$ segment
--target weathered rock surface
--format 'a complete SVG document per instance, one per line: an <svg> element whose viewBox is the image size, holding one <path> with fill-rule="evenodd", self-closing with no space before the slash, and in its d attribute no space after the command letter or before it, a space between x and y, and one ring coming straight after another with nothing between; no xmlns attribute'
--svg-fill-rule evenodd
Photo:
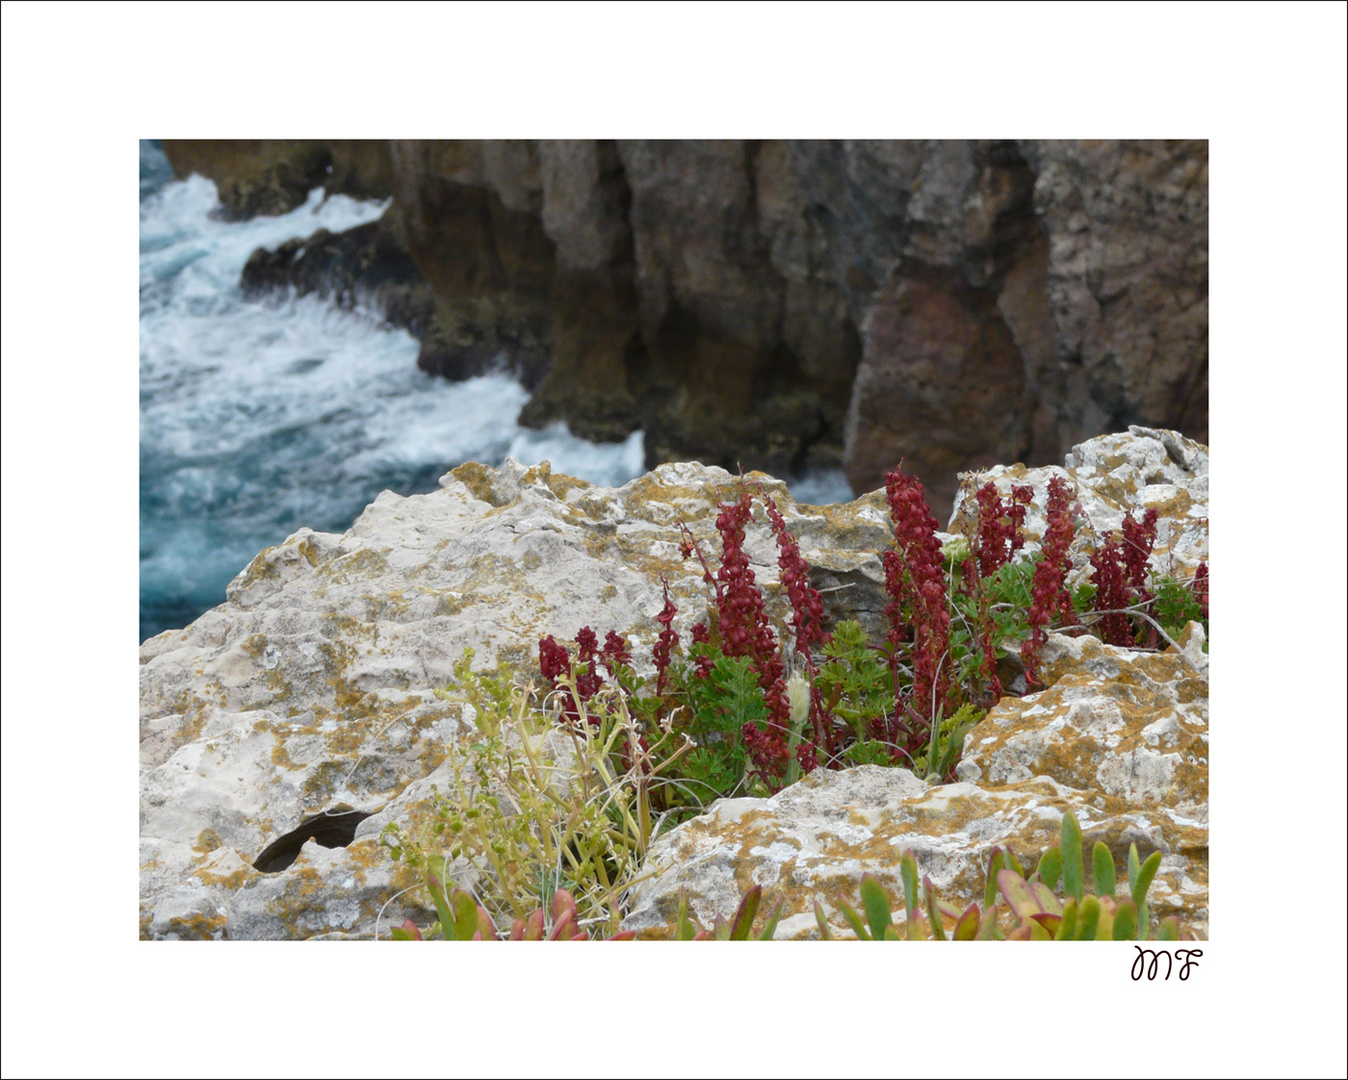
<svg viewBox="0 0 1348 1080"><path fill-rule="evenodd" d="M208 934L310 936L320 915L308 892L285 894L306 912L286 917L272 885L254 887L250 860L304 817L343 802L363 811L388 811L362 823L349 849L307 848L296 865L322 866L333 930L370 932L382 900L406 885L373 840L392 813L405 822L426 787L415 787L444 762L446 740L458 736L458 706L435 700L431 689L447 684L465 648L474 648L479 669L506 660L536 672L538 639L549 633L569 640L582 625L628 632L640 666L649 667L664 574L681 609L675 626L684 635L706 612L708 598L700 571L680 559L680 517L712 553L717 500L737 498L738 482L720 469L670 464L613 491L510 461L501 471L470 463L443 478L439 492L406 498L383 493L342 537L304 529L260 555L229 585L229 600L182 631L167 631L142 645L142 933L151 936ZM828 572L852 574L886 544L887 516L878 494L839 507L796 508L781 481L760 478L798 534L806 557ZM767 526L759 527L746 546L779 620L786 608L776 589L776 550Z"/></svg>
<svg viewBox="0 0 1348 1080"><path fill-rule="evenodd" d="M1132 422L1180 430L1206 443L1208 423L1207 364L1207 201L1208 167L1206 142L1164 141L1042 141L1017 144L1035 174L1034 204L1048 240L1048 300L1056 333L1058 368L1085 380L1085 398L1104 414L1103 430L1119 430ZM1041 372L1041 381L1054 379L1049 371ZM1068 442L1078 441L1073 429Z"/></svg>
<svg viewBox="0 0 1348 1080"><path fill-rule="evenodd" d="M1134 423L1165 426L1207 439L1207 148L1205 142L893 141L515 141L235 142L164 144L178 174L197 170L218 180L228 213L278 212L301 202L306 185L392 196L395 229L434 297L419 362L424 369L464 378L504 359L538 387L522 418L535 426L562 418L587 438L617 439L643 427L649 465L683 458L772 470L844 462L854 491L872 490L901 456L926 480L939 515L951 505L956 471L1008 461L1053 462L1078 441Z"/></svg>
<svg viewBox="0 0 1348 1080"><path fill-rule="evenodd" d="M393 898L413 882L378 849L379 830L391 819L405 824L423 813L429 784L444 784L445 748L467 730L457 704L434 697L468 647L479 670L508 660L524 673L536 670L539 637L572 638L581 626L628 633L639 670L649 671L665 576L679 610L674 624L686 643L691 624L705 617L709 599L700 564L680 558L681 518L710 555L720 552L714 526L718 501L737 498L740 483L722 470L693 463L667 465L614 490L511 462L500 471L470 463L446 475L435 493L404 498L384 492L342 536L301 529L283 544L263 552L230 584L228 601L183 629L152 637L141 648L141 931L143 936L311 937L322 933L369 935L385 902L382 926L428 917L411 897ZM1198 821L1207 796L1188 757L1206 758L1205 676L1178 673L1173 657L1127 656L1081 640L1058 643L1043 653L1054 683L1036 699L1045 711L1017 714L1032 699L1007 699L974 734L989 741L965 760L980 778L961 778L961 799L982 807L1047 799L1053 808L1068 805L1112 838L1145 833L1147 843L1189 860L1183 873L1201 883L1196 840L1171 814ZM1073 450L1068 471L1097 527L1130 508L1158 505L1169 560L1184 568L1206 553L1206 450L1167 431L1100 438ZM829 507L797 506L779 481L759 476L798 539L831 618L860 617L882 636L882 554L892 535L882 492ZM250 867L265 847L306 818L343 804L369 814L346 849L306 845L291 868L268 876ZM787 615L771 532L760 516L747 533L746 551L778 626ZM821 775L776 797L780 807L821 786L864 782ZM988 472L1000 486L1032 479L1019 467ZM1158 710L1149 727L1138 718L1148 701ZM922 788L922 806L943 790ZM1189 896L1180 877L1167 887ZM1031 513L1027 534L1043 529Z"/></svg>

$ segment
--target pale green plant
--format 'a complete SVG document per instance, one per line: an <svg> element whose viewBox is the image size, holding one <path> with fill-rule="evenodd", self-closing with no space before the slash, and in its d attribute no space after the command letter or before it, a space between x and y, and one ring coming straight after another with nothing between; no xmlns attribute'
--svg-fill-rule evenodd
<svg viewBox="0 0 1348 1080"><path fill-rule="evenodd" d="M647 750L621 693L601 694L581 703L573 677L555 692L573 696L582 723L560 726L555 702L539 701L532 684L515 683L508 668L492 676L472 672L470 649L455 669L456 683L438 696L459 702L473 730L450 743L446 759L453 780L444 791L433 788L434 820L412 834L391 822L383 839L392 854L442 882L466 881L496 923L507 925L549 905L558 889L574 895L579 925L602 923L617 930L619 896L639 879L640 865L658 826L651 812L650 789L660 770L677 759L682 749L667 749L663 740L678 741L668 731Z"/></svg>

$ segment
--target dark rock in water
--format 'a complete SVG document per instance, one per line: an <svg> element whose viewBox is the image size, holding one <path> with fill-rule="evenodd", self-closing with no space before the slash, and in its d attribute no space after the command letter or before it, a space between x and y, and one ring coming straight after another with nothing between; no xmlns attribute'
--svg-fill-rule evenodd
<svg viewBox="0 0 1348 1080"><path fill-rule="evenodd" d="M287 869L294 862L303 846L311 839L326 848L346 847L353 841L356 828L371 813L348 809L337 808L305 818L297 828L287 833L268 846L253 863L255 869L264 873L274 873Z"/></svg>
<svg viewBox="0 0 1348 1080"><path fill-rule="evenodd" d="M435 296L386 218L335 234L323 229L308 237L288 240L273 250L259 248L247 259L239 284L245 295L255 297L292 288L300 295L315 293L332 297L342 308L351 309L362 299L374 306L390 324L404 328L419 338L427 333L435 316Z"/></svg>

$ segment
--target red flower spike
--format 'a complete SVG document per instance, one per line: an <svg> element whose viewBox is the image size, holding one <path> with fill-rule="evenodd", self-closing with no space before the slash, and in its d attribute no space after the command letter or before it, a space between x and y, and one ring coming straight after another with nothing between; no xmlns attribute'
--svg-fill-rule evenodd
<svg viewBox="0 0 1348 1080"><path fill-rule="evenodd" d="M1202 615L1204 619L1208 619L1209 573L1208 566L1205 560L1200 562L1192 582L1192 591L1200 605Z"/></svg>
<svg viewBox="0 0 1348 1080"><path fill-rule="evenodd" d="M1092 581L1097 587L1095 604L1097 609L1115 611L1151 601L1154 595L1146 588L1148 561L1157 533L1157 510L1149 508L1138 523L1131 514L1125 515L1119 536L1112 536L1091 557ZM1131 646L1137 643L1137 636L1126 615L1116 613L1102 616L1099 625L1101 639L1110 645Z"/></svg>
<svg viewBox="0 0 1348 1080"><path fill-rule="evenodd" d="M599 655L600 660L611 675L615 675L615 668L616 664L630 665L632 657L626 638L615 631L609 631L606 636L605 643Z"/></svg>
<svg viewBox="0 0 1348 1080"><path fill-rule="evenodd" d="M995 484L988 482L975 495L979 506L977 535L973 546L978 562L979 572L985 577L990 576L1008 562L1023 545L1024 540L1019 531L1023 523L1027 507L1032 498L1033 490L1030 486L1013 486L1010 503L1005 502L998 496Z"/></svg>
<svg viewBox="0 0 1348 1080"><path fill-rule="evenodd" d="M900 468L886 474L886 492L894 528L896 549L883 553L887 590L892 600L885 610L891 624L889 639L895 648L895 659L911 628L914 677L910 702L897 704L893 723L897 725L906 703L929 726L933 708L945 708L949 684L947 659L950 620L941 545L936 535L937 524L926 502L924 488L918 478L904 474Z"/></svg>
<svg viewBox="0 0 1348 1080"><path fill-rule="evenodd" d="M540 665L541 674L549 680L550 688L555 690L557 678L570 674L570 664L567 650L557 643L551 634L539 641Z"/></svg>
<svg viewBox="0 0 1348 1080"><path fill-rule="evenodd" d="M587 626L581 628L577 633L576 639L578 647L578 661L586 665L586 670L578 675L576 681L578 693L582 701L588 701L604 684L604 679L597 673L598 645L596 634Z"/></svg>
<svg viewBox="0 0 1348 1080"><path fill-rule="evenodd" d="M658 697L664 694L666 671L671 661L672 649L678 645L678 635L672 628L672 623L677 611L669 593L669 584L666 578L661 577L664 594L664 607L655 620L663 627L653 650L653 657L657 671L657 682L656 693ZM697 637L695 628L694 641Z"/></svg>
<svg viewBox="0 0 1348 1080"><path fill-rule="evenodd" d="M984 654L979 670L988 682L992 699L999 699L1003 691L996 669L996 659L989 599L982 582L1009 562L1023 546L1024 539L1020 532L1028 506L1033 497L1033 488L1026 485L1012 486L1010 502L1003 501L997 493L996 485L990 481L974 494L979 506L977 530L972 544L973 557L963 563L963 590L976 595L979 611L979 640Z"/></svg>
<svg viewBox="0 0 1348 1080"><path fill-rule="evenodd" d="M1055 476L1049 481L1046 513L1048 522L1042 545L1042 559L1036 568L1032 584L1032 603L1027 619L1032 631L1031 638L1022 645L1022 655L1025 661L1027 682L1037 682L1037 649L1047 638L1045 629L1057 615L1063 625L1075 625L1078 621L1065 585L1066 576L1073 564L1067 554L1075 534L1072 512L1072 493L1070 487L1061 477Z"/></svg>
<svg viewBox="0 0 1348 1080"><path fill-rule="evenodd" d="M710 675L713 667L712 659L705 655L699 655L694 658L694 676L698 678L705 678ZM705 622L698 622L691 628L692 644L710 644L710 630Z"/></svg>
<svg viewBox="0 0 1348 1080"><path fill-rule="evenodd" d="M764 505L780 551L778 562L781 569L781 583L787 592L793 611L792 625L796 650L809 663L811 646L824 640L825 636L822 627L823 613L822 602L819 592L808 585L808 566L801 555L798 544L772 499L759 484L759 496Z"/></svg>

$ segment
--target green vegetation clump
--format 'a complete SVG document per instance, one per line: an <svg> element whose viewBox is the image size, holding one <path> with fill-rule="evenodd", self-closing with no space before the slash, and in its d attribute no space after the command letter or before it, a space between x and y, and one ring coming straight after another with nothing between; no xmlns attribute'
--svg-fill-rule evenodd
<svg viewBox="0 0 1348 1080"><path fill-rule="evenodd" d="M1034 491L1018 486L1003 500L990 482L974 494L979 516L956 541L941 546L919 481L895 471L888 485L896 547L884 553L890 632L878 648L855 621L843 621L825 633L819 593L808 585L808 568L770 495L744 480L739 501L722 505L717 521L723 552L715 567L685 527L684 555L699 560L712 593L707 619L694 625L686 650L671 625L677 612L666 583L652 681L635 677L626 638L610 630L602 647L589 626L578 630L574 655L550 636L539 642L540 673L553 685L574 674L581 702L604 686L617 685L648 737L669 725L693 743L658 786L657 805L685 817L714 797L773 793L817 767L842 768L863 763L906 766L932 782L953 779L965 736L1006 692L999 671L1010 661L1034 686L1038 649L1051 629L1100 632L1111 643L1146 649L1173 642L1189 620L1206 623L1206 565L1190 584L1147 574L1147 560L1156 535L1156 514L1149 510L1140 523L1127 516L1120 534L1103 539L1092 556L1092 580L1068 589L1069 549L1075 536L1074 494L1060 477L1049 482L1048 527L1041 550L1021 558L1023 520ZM774 629L765 615L766 604L743 549L745 525L760 504L778 544L781 581L793 609L789 624Z"/></svg>
<svg viewBox="0 0 1348 1080"><path fill-rule="evenodd" d="M580 702L573 682L552 695L569 694L579 707L582 723L558 726L555 702L540 701L533 686L521 684L507 667L488 675L471 671L471 649L455 667L456 683L437 695L460 703L473 729L469 736L451 742L445 762L453 777L446 791L433 788L431 820L413 831L390 822L382 836L391 856L423 872L433 900L446 882L464 881L493 921L505 925L530 918L562 891L571 896L579 928L598 925L616 933L621 894L639 879L640 866L656 829L650 809L650 786L662 768L679 758L663 746L677 737L666 733L647 749L621 694L608 693Z"/></svg>

